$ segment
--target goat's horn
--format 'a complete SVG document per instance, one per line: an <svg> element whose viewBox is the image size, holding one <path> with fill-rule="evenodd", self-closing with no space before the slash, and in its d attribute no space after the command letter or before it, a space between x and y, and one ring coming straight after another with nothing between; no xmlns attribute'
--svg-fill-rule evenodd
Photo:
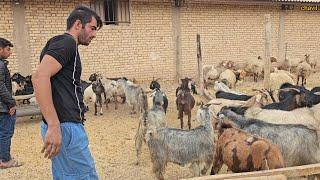
<svg viewBox="0 0 320 180"><path fill-rule="evenodd" d="M279 91L287 91L294 90L298 92L299 94L300 92L300 90L296 88L286 88L282 89L276 89Z"/></svg>
<svg viewBox="0 0 320 180"><path fill-rule="evenodd" d="M314 92L315 95L320 95L320 92Z"/></svg>

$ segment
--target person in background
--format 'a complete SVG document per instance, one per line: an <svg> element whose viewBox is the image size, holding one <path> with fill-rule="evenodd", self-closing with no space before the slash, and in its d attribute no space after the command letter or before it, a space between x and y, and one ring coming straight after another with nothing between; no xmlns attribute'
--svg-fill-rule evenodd
<svg viewBox="0 0 320 180"><path fill-rule="evenodd" d="M11 42L4 38L0 38L0 169L2 169L14 167L18 167L23 165L23 163L16 160L12 157L10 153L11 149L11 140L13 136L15 127L16 117L16 105L15 101L12 96L12 84L9 71L7 66L8 64L7 58L11 55L11 48L14 46Z"/></svg>

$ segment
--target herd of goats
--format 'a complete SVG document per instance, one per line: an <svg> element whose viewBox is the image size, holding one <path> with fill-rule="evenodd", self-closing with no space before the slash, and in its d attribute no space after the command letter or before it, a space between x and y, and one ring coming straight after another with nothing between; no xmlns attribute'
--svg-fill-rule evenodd
<svg viewBox="0 0 320 180"><path fill-rule="evenodd" d="M231 62L224 62L216 66L204 66L205 88L212 82L216 95L206 103L200 102L196 116L199 126L191 128L191 113L196 103L194 96L197 93L195 83L189 78L182 79L176 91L176 107L180 121L181 129L167 127L166 116L169 101L159 82L153 79L149 87L151 91L147 92L139 85L125 78L105 78L100 74L92 74L89 79L91 83L82 81L81 86L84 96L84 102L88 111L90 102L94 103L94 114L98 115L98 106L102 115L102 107L105 102L107 109L109 101L114 101L116 110L118 98L132 107L130 114L139 113L139 124L135 138L135 144L137 159L137 164L139 164L143 144L146 143L150 151L151 161L153 165L152 170L158 179L163 179L166 166L168 162L184 166L190 163L194 176L203 176L211 167L211 175L217 174L224 163L233 172L247 172L320 163L320 87L315 87L310 90L304 87L306 79L314 67L310 66L309 55L306 55L304 60L300 61L294 69L298 79L302 77L302 84L294 83L291 71L277 68L269 75L274 86L268 90L255 90L255 95L247 95L233 89L237 81L247 74L252 74L256 81L263 70L259 65L246 64L246 68L252 68L244 70L234 69L235 65ZM187 129L184 128L183 114L188 116ZM320 178L320 175L310 175L308 179ZM256 62L261 61L261 57L257 57ZM13 77L13 82L20 78Z"/></svg>

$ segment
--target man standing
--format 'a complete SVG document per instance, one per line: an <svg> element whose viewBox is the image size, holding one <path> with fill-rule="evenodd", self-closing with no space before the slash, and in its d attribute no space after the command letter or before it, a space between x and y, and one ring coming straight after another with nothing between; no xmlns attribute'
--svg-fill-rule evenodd
<svg viewBox="0 0 320 180"><path fill-rule="evenodd" d="M40 65L32 77L32 80L37 100L39 104L43 117L44 122L41 126L41 133L43 138L44 144L42 151L45 155L44 156L52 160L52 171L53 179L70 180L86 179L91 180L98 179L93 158L88 147L88 139L83 125L85 108L83 101L83 95L81 92L80 80L82 68L80 58L78 51L78 45L89 45L92 39L96 37L97 30L102 27L102 22L99 16L95 12L88 8L83 6L79 6L72 11L67 20L67 32L61 35L56 36L50 39L44 47L40 56Z"/></svg>
<svg viewBox="0 0 320 180"><path fill-rule="evenodd" d="M13 47L12 43L6 39L0 37L0 169L8 168L13 167L18 167L24 164L19 162L11 157L10 153L11 143L11 139L14 133L16 118L15 111L16 113L16 107L15 101L12 96L12 86L9 69L7 68L8 62L6 59L11 55L11 47Z"/></svg>

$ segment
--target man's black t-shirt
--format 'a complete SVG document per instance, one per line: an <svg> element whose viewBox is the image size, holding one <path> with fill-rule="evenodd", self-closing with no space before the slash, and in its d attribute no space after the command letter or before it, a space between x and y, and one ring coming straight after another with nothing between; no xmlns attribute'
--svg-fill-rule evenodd
<svg viewBox="0 0 320 180"><path fill-rule="evenodd" d="M53 57L62 65L62 69L56 74L51 78L51 83L53 103L57 113L60 123L69 122L82 123L84 119L84 110L83 95L81 91L80 80L82 68L81 63L80 57L78 51L76 42L73 37L69 34L65 33L54 37L49 40L46 45L43 49L40 56L40 62L45 54L49 55ZM45 119L42 120L46 123Z"/></svg>

